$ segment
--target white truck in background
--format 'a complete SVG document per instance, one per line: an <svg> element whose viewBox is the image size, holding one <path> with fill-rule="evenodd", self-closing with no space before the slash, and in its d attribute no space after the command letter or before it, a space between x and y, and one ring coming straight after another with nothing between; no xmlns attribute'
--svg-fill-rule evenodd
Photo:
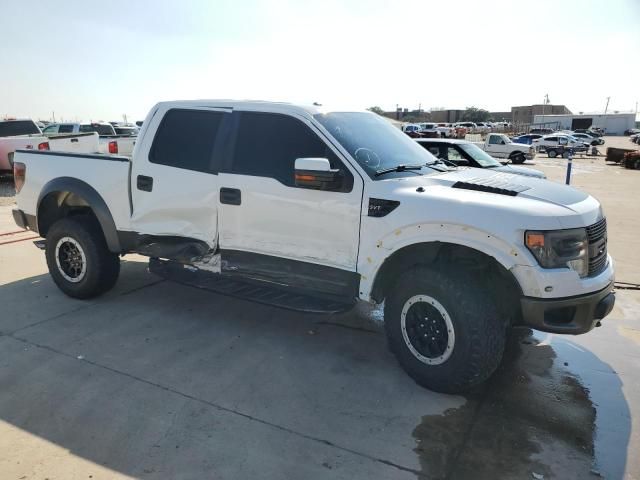
<svg viewBox="0 0 640 480"><path fill-rule="evenodd" d="M383 118L371 112L341 111L282 103L221 100L159 102L147 116L132 158L22 150L16 153L14 166L17 206L12 215L19 226L39 233L51 277L64 294L77 298L94 297L112 288L120 273L120 256L132 252L150 257L150 270L157 275L202 289L290 309L319 313L332 313L351 309L357 301L384 304L384 321L388 344L403 368L418 384L441 392L460 392L489 378L502 360L508 328L522 325L559 334L582 334L594 328L613 308L614 263L607 252L606 220L600 202L582 191L542 179L481 169L455 168L438 159Z"/></svg>
<svg viewBox="0 0 640 480"><path fill-rule="evenodd" d="M30 119L0 120L0 173L10 173L12 169L12 159L16 150L45 150L62 151L78 153L99 153L99 139L98 134L93 132L74 134L65 134L50 138L44 136L34 121Z"/></svg>
<svg viewBox="0 0 640 480"><path fill-rule="evenodd" d="M444 138L450 138L455 136L455 129L442 125L436 123L424 122L418 124L421 128L421 132L434 133L439 137Z"/></svg>
<svg viewBox="0 0 640 480"><path fill-rule="evenodd" d="M104 122L93 122L89 123L54 123L47 126L42 132L50 138L55 138L61 134L66 134L87 133L96 132L99 136L99 147L98 151L101 153L116 154L129 157L132 155L136 140L136 136L133 136L129 133L119 135L112 124Z"/></svg>
<svg viewBox="0 0 640 480"><path fill-rule="evenodd" d="M493 157L501 159L508 159L514 164L521 164L528 160L535 158L535 147L526 144L514 143L507 135L500 133L489 133L483 142L473 142L478 146Z"/></svg>

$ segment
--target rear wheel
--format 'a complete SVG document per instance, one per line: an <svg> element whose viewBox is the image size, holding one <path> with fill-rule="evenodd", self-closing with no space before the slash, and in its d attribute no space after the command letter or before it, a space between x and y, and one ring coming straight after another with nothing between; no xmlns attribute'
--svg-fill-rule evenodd
<svg viewBox="0 0 640 480"><path fill-rule="evenodd" d="M47 233L45 253L49 271L56 285L66 294L71 297L83 299L97 296L111 289L118 278L120 267L119 255L109 251L99 224L93 217L86 215L64 218L54 223Z"/></svg>
<svg viewBox="0 0 640 480"><path fill-rule="evenodd" d="M554 149L547 149L547 153L549 158L553 158L557 157L557 151Z"/></svg>
<svg viewBox="0 0 640 480"><path fill-rule="evenodd" d="M405 371L420 385L439 392L454 393L463 391L486 380L495 370L501 361L506 337L506 324L500 319L491 296L475 279L463 272L442 272L432 268L416 267L406 273L387 297L385 304L385 327L390 348Z"/></svg>

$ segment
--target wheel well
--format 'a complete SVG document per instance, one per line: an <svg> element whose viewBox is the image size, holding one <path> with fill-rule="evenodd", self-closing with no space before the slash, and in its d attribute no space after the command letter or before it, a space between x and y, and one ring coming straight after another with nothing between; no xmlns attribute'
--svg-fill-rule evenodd
<svg viewBox="0 0 640 480"><path fill-rule="evenodd" d="M514 324L520 314L520 304L519 300L522 295L522 291L519 284L511 272L506 269L493 257L475 249L457 244L438 242L416 244L405 247L394 253L387 259L377 273L372 289L371 298L377 302L382 302L396 283L398 277L408 270L416 266L426 266L438 268L444 271L451 268L461 268L472 271L482 284L494 298L496 304L505 318Z"/></svg>
<svg viewBox="0 0 640 480"><path fill-rule="evenodd" d="M47 194L41 201L39 205L37 214L38 232L42 237L46 237L48 231L55 222L65 217L80 215L88 215L93 217L97 222L97 218L91 206L80 196L72 192L60 191L55 191Z"/></svg>
<svg viewBox="0 0 640 480"><path fill-rule="evenodd" d="M510 153L509 158L513 158L520 155L524 155L525 154L521 151L517 150Z"/></svg>

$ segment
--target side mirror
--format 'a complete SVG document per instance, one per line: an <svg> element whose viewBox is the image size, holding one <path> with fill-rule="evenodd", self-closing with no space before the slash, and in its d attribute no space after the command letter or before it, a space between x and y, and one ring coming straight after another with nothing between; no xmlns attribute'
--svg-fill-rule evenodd
<svg viewBox="0 0 640 480"><path fill-rule="evenodd" d="M329 160L325 158L299 158L295 160L295 183L296 187L320 190L341 190L343 175L339 169L331 169Z"/></svg>

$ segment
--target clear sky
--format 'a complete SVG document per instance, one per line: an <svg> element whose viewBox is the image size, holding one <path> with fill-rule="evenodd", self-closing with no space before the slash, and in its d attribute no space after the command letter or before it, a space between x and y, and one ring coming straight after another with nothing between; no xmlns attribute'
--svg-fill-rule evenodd
<svg viewBox="0 0 640 480"><path fill-rule="evenodd" d="M640 98L640 0L503 0L424 0L402 1L358 0L258 0L224 1L209 0L159 1L155 0L61 1L0 0L0 116L29 116L48 120L54 110L58 119L120 120L125 113L130 120L143 119L150 107L159 100L206 98L265 99L363 108L376 105L393 110L397 104L409 108L463 108L470 105L504 112L512 106L540 103L548 92L551 103L565 104L573 111L604 111L607 96L611 97L609 110L633 111Z"/></svg>

